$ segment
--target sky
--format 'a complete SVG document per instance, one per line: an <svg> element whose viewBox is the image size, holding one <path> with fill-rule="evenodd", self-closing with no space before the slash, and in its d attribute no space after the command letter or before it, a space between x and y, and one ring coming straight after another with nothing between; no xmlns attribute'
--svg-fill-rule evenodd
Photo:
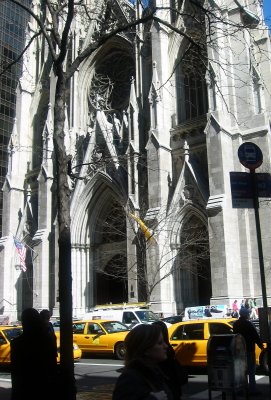
<svg viewBox="0 0 271 400"><path fill-rule="evenodd" d="M264 14L266 23L269 27L271 30L271 0L264 0L263 4L264 10Z"/></svg>

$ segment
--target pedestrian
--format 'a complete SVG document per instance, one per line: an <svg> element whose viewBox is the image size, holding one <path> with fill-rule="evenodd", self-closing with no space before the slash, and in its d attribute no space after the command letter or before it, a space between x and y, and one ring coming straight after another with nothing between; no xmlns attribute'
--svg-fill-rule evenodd
<svg viewBox="0 0 271 400"><path fill-rule="evenodd" d="M234 322L233 327L233 332L236 334L240 334L244 337L246 345L247 365L247 372L249 380L249 393L253 395L260 394L256 387L256 382L255 378L256 370L255 343L261 349L263 348L263 344L260 338L254 325L249 320L250 311L245 307L240 309L239 314L240 315L238 320Z"/></svg>
<svg viewBox="0 0 271 400"><path fill-rule="evenodd" d="M244 303L244 307L250 311L251 311L249 300L250 299L246 298Z"/></svg>
<svg viewBox="0 0 271 400"><path fill-rule="evenodd" d="M53 325L50 321L51 315L50 311L48 309L44 309L40 311L40 316L45 329L48 333L52 341L52 345L54 346L56 356L57 358L57 340L53 326Z"/></svg>
<svg viewBox="0 0 271 400"><path fill-rule="evenodd" d="M47 327L49 333L54 333L54 329L52 323L50 322L51 314L49 310L48 309L44 309L40 311L40 315L42 320L45 324Z"/></svg>
<svg viewBox="0 0 271 400"><path fill-rule="evenodd" d="M168 384L174 396L173 398L177 400L181 399L182 391L182 386L188 382L188 375L184 367L177 361L174 350L169 342L168 331L166 324L162 321L156 321L152 324L160 326L164 341L167 346L167 359L160 362L159 367L167 378L168 380Z"/></svg>
<svg viewBox="0 0 271 400"><path fill-rule="evenodd" d="M249 306L251 310L250 317L250 319L257 319L258 315L257 317L256 306L256 299L254 298L250 298L249 301Z"/></svg>
<svg viewBox="0 0 271 400"><path fill-rule="evenodd" d="M33 308L27 308L22 313L21 319L23 331L21 335L15 338L11 342L11 369L12 391L11 400L37 400L46 400L54 398L57 375L57 364L55 350L47 331L45 329L38 311Z"/></svg>
<svg viewBox="0 0 271 400"><path fill-rule="evenodd" d="M238 318L239 314L238 303L237 305L237 301L236 298L232 304L232 314L231 314L233 318Z"/></svg>
<svg viewBox="0 0 271 400"><path fill-rule="evenodd" d="M112 400L175 400L174 395L169 386L169 382L167 378L159 367L159 363L167 359L167 346L164 341L161 329L158 325L150 324L140 324L133 328L127 335L125 339L126 354L125 355L125 366L121 374L117 380L113 393Z"/></svg>
<svg viewBox="0 0 271 400"><path fill-rule="evenodd" d="M242 299L240 307L240 309L245 308L245 299Z"/></svg>

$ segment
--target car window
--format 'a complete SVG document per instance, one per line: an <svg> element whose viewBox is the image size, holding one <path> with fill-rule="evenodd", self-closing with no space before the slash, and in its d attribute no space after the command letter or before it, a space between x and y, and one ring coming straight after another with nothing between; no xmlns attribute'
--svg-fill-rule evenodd
<svg viewBox="0 0 271 400"><path fill-rule="evenodd" d="M95 323L89 323L88 326L88 333L91 334L96 334L103 333L103 331L99 325Z"/></svg>
<svg viewBox="0 0 271 400"><path fill-rule="evenodd" d="M1 332L0 335L0 345L6 344L8 342L6 340L2 334Z"/></svg>
<svg viewBox="0 0 271 400"><path fill-rule="evenodd" d="M75 323L77 324L73 324L73 333L77 334L81 334L84 333L85 323Z"/></svg>
<svg viewBox="0 0 271 400"><path fill-rule="evenodd" d="M22 334L22 328L14 328L10 329L4 329L3 331L9 342L14 338L17 337Z"/></svg>
<svg viewBox="0 0 271 400"><path fill-rule="evenodd" d="M101 324L105 330L109 333L114 333L126 331L128 330L128 327L125 325L117 321L107 321L109 322L104 322Z"/></svg>
<svg viewBox="0 0 271 400"><path fill-rule="evenodd" d="M204 324L202 323L198 323L196 324L191 324L183 325L179 326L173 334L171 338L173 340L203 340L204 338Z"/></svg>
<svg viewBox="0 0 271 400"><path fill-rule="evenodd" d="M159 321L159 319L157 315L156 315L151 311L135 311L136 314L139 318L141 322L152 322Z"/></svg>
<svg viewBox="0 0 271 400"><path fill-rule="evenodd" d="M223 334L231 334L233 333L233 329L229 326L225 324L221 323L211 323L210 321L209 326L209 332L212 337L212 335Z"/></svg>
<svg viewBox="0 0 271 400"><path fill-rule="evenodd" d="M138 321L134 313L132 312L123 312L123 317L122 322L125 324L130 324L134 321Z"/></svg>
<svg viewBox="0 0 271 400"><path fill-rule="evenodd" d="M172 324L177 323L182 321L182 317L180 316L173 316L169 317L163 318L161 320Z"/></svg>

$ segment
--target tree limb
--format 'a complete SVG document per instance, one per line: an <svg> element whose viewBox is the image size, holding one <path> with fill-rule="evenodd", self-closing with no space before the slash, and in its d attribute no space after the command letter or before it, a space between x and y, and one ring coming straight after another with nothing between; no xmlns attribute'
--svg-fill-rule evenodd
<svg viewBox="0 0 271 400"><path fill-rule="evenodd" d="M37 38L40 34L41 36L42 31L40 29L40 31L36 33L30 38L29 42L25 47L18 57L16 59L9 63L7 65L0 73L0 77L1 76L7 71L15 64L20 61L24 54L28 49L36 37Z"/></svg>
<svg viewBox="0 0 271 400"><path fill-rule="evenodd" d="M55 61L57 57L51 40L49 34L48 36L47 30L40 18L28 7L23 4L19 1L15 0L7 0L5 1L9 1L17 5L23 9L31 15L35 20L40 28L40 29L46 40L49 47L50 52L53 59Z"/></svg>

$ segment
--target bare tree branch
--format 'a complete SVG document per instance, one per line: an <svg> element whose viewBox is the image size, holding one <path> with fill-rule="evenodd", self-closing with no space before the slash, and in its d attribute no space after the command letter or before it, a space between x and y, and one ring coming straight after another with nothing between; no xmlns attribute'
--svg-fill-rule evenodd
<svg viewBox="0 0 271 400"><path fill-rule="evenodd" d="M41 35L42 31L38 31L40 32L35 33L30 39L28 43L18 57L14 60L6 65L7 66L3 68L1 72L0 70L0 76L1 76L7 71L14 65L18 63L29 48L34 40L35 39L39 36Z"/></svg>

